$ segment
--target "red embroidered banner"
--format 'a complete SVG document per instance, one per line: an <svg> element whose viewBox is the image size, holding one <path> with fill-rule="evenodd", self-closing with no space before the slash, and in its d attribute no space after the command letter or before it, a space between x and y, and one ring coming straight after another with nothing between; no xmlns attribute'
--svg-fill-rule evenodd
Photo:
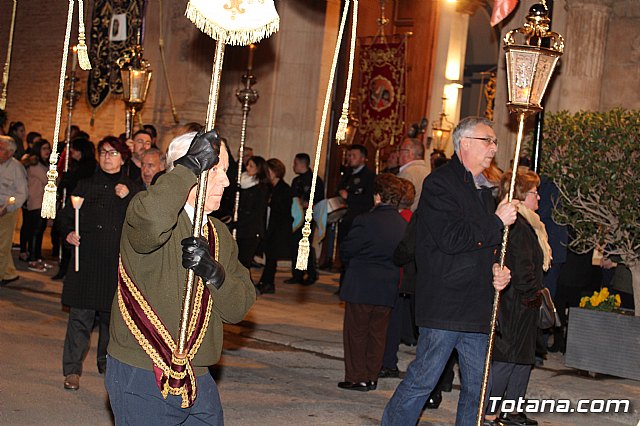
<svg viewBox="0 0 640 426"><path fill-rule="evenodd" d="M384 42L381 37L373 38L369 37L360 39L360 87L359 91L360 109L360 123L359 130L361 134L363 143L369 143L377 149L382 148L390 144L394 144L403 131L406 99L405 94L405 62L406 40L405 36L386 36Z"/></svg>

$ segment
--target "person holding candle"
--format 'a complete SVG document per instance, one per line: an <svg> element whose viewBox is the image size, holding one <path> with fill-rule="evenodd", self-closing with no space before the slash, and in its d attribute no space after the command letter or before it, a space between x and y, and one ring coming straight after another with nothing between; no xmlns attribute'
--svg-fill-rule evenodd
<svg viewBox="0 0 640 426"><path fill-rule="evenodd" d="M117 270L120 239L127 207L131 199L140 189L136 183L123 173L122 167L131 154L125 142L113 136L107 136L98 144L99 168L90 178L81 179L69 195L83 197L84 201L79 213L80 236L75 230L75 212L71 203L67 203L60 216L61 232L65 236L68 244L79 247L80 255L79 271L75 271L75 258L66 274L62 294L62 303L70 308L63 355L63 373L65 377L64 385L65 389L78 390L83 360L89 348L90 335L97 316L100 331L97 356L98 372L104 373L106 366L106 353L109 336L109 327L111 306L117 286Z"/></svg>
<svg viewBox="0 0 640 426"><path fill-rule="evenodd" d="M16 143L11 137L2 135L0 139L0 286L4 286L18 279L18 277L11 253L13 234L16 225L18 209L24 204L27 198L27 178L25 169L19 161L13 158L16 148Z"/></svg>

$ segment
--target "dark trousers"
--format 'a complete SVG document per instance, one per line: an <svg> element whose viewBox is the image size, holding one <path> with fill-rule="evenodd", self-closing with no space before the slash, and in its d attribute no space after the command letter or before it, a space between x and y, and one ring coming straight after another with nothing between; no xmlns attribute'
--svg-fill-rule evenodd
<svg viewBox="0 0 640 426"><path fill-rule="evenodd" d="M30 253L29 260L35 260L42 259L42 243L43 235L46 229L47 221L41 217L41 209L31 210L23 209L23 222L20 233L20 241L21 245L20 250L22 253L26 252Z"/></svg>
<svg viewBox="0 0 640 426"><path fill-rule="evenodd" d="M260 240L256 235L255 237L241 238L237 238L238 252L238 259L242 265L249 269L251 268L251 264L255 255L257 249L260 242Z"/></svg>
<svg viewBox="0 0 640 426"><path fill-rule="evenodd" d="M379 372L382 366L387 329L391 311L391 307L352 303L346 302L343 331L345 370L345 380L352 382L377 381Z"/></svg>
<svg viewBox="0 0 640 426"><path fill-rule="evenodd" d="M98 371L102 373L106 368L106 362L107 348L109 340L109 335L110 313L78 308L70 308L66 335L64 344L63 357L63 374L66 376L70 374L82 374L83 361L90 348L90 337L95 322L98 321L99 331L99 336L97 352L97 361Z"/></svg>
<svg viewBox="0 0 640 426"><path fill-rule="evenodd" d="M304 275L304 271L295 268L297 259L299 241L303 238L301 226L297 231L292 234L293 243L292 248L292 274L293 278L302 281ZM317 279L318 275L317 271L315 250L311 244L313 240L313 236L315 231L315 223L311 221L311 233L309 237L310 248L308 261L307 272L308 277L313 280Z"/></svg>
<svg viewBox="0 0 640 426"><path fill-rule="evenodd" d="M181 408L182 396L168 395L166 399L163 398L156 382L155 376L153 371L137 368L121 362L110 355L107 360L107 370L105 382L116 426L124 425L147 426L192 425L209 425L220 426L224 425L223 414L220 399L216 384L210 374L201 375L196 377L197 395L193 405L185 409Z"/></svg>
<svg viewBox="0 0 640 426"><path fill-rule="evenodd" d="M397 354L400 342L402 322L402 310L400 304L399 297L390 313L387 332L382 367L386 369L397 369L398 358Z"/></svg>
<svg viewBox="0 0 640 426"><path fill-rule="evenodd" d="M493 361L491 367L492 382L489 402L487 404L487 413L496 415L496 411L491 411L492 405L491 398L498 397L504 399L513 400L517 401L519 397L525 397L532 368L532 365L526 364L518 364L505 362ZM495 408L499 408L500 404L496 404Z"/></svg>

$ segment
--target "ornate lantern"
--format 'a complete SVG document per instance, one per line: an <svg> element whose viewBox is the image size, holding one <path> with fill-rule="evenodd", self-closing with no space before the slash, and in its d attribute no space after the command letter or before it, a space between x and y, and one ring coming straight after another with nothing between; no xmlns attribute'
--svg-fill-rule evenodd
<svg viewBox="0 0 640 426"><path fill-rule="evenodd" d="M445 112L445 104L448 98L444 97L442 99L442 109L438 121L434 121L432 124L432 135L434 147L435 149L444 150L447 142L448 141L453 129L453 124L447 119L447 115Z"/></svg>
<svg viewBox="0 0 640 426"><path fill-rule="evenodd" d="M141 57L143 50L138 41L136 45L131 48L126 50L123 56L116 61L120 69L123 88L123 100L126 106L126 111L125 128L127 138L131 138L134 119L136 114L143 106L146 100L152 74L149 63Z"/></svg>
<svg viewBox="0 0 640 426"><path fill-rule="evenodd" d="M549 31L550 25L550 20L546 6L543 0L543 4L535 4L530 8L524 26L508 32L503 40L505 45L509 100L507 106L510 111L517 114L519 124L516 145L514 153L508 202L512 202L525 121L527 117L542 110L541 101L559 58L563 54L564 44L563 37L557 33ZM485 360L480 398L476 421L476 426L482 426L485 413L485 402L495 335L500 298L500 291L495 291L494 296L487 352ZM509 227L504 228L500 258L500 267L504 267L504 262L508 239ZM516 43L516 37L521 38L521 43Z"/></svg>

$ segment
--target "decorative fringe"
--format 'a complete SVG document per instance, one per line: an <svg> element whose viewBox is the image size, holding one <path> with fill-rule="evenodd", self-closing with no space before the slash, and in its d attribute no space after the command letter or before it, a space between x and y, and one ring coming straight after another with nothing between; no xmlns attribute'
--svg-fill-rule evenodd
<svg viewBox="0 0 640 426"><path fill-rule="evenodd" d="M299 243L297 258L296 263L296 269L301 270L306 270L308 266L308 260L310 252L310 246L309 237L311 234L311 229L310 222L311 221L307 220L302 230L302 234L303 236ZM312 210L310 205L307 211Z"/></svg>
<svg viewBox="0 0 640 426"><path fill-rule="evenodd" d="M78 60L79 67L83 70L89 70L92 68L88 54L88 49L85 43L84 35L79 36L79 42L77 46Z"/></svg>
<svg viewBox="0 0 640 426"><path fill-rule="evenodd" d="M268 37L279 30L279 16L276 16L273 20L258 28L230 30L226 29L211 21L198 10L190 1L185 12L185 16L190 20L203 32L214 39L225 44L243 46L258 42L263 39Z"/></svg>
<svg viewBox="0 0 640 426"><path fill-rule="evenodd" d="M88 50L85 41L85 32L84 17L83 0L79 0L79 32L77 49L78 57L78 64L82 70L91 70L91 65L88 54Z"/></svg>
<svg viewBox="0 0 640 426"><path fill-rule="evenodd" d="M57 191L56 182L58 174L56 170L56 165L53 161L50 166L50 169L47 173L48 182L45 187L45 191L43 197L41 212L41 217L47 219L55 219L56 215L56 203Z"/></svg>
<svg viewBox="0 0 640 426"><path fill-rule="evenodd" d="M346 135L348 124L348 108L343 108L342 113L339 121L336 133L336 141L339 143L346 139Z"/></svg>

